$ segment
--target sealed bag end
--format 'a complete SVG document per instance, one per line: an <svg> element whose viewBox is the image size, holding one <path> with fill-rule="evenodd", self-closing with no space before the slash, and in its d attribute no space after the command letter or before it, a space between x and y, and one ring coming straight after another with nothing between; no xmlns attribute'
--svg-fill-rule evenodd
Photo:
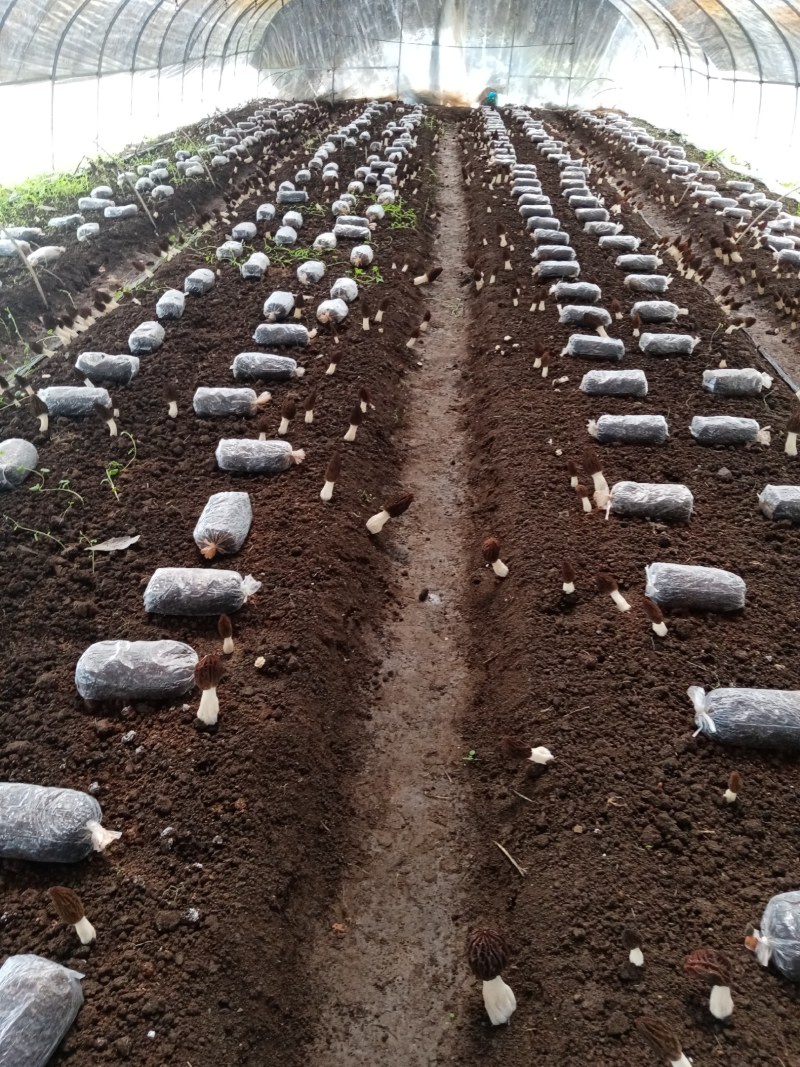
<svg viewBox="0 0 800 1067"><path fill-rule="evenodd" d="M262 583L251 576L253 575L246 575L242 582L242 588L246 601L256 593L262 587Z"/></svg>
<svg viewBox="0 0 800 1067"><path fill-rule="evenodd" d="M94 851L99 852L103 852L111 844L122 836L122 831L112 831L105 829L97 820L91 820L85 824L91 835L92 846Z"/></svg>

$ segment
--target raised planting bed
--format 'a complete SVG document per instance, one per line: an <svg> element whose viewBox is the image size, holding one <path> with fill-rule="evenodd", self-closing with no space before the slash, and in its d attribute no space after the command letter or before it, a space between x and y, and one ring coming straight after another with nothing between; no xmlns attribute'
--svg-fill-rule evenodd
<svg viewBox="0 0 800 1067"><path fill-rule="evenodd" d="M476 995L460 1025L461 1061L528 1065L658 1063L635 1027L640 1016L656 1016L675 1032L693 1063L760 1067L791 1059L800 1041L795 985L758 965L742 938L774 893L798 888L800 873L792 832L796 759L696 736L690 685L798 689L800 670L796 639L800 608L795 592L800 543L797 527L763 517L756 499L766 483L797 484L798 467L782 450L792 396L779 380L762 397L716 397L702 388L702 373L724 359L729 367L771 372L742 333L725 334L718 305L704 287L675 274L667 298L688 311L677 328L701 339L691 354L669 358L642 354L629 313L635 299L610 253L587 234L561 194L562 171L524 135L523 125L506 116L518 162L533 164L580 262L581 279L602 287L601 307L621 306L606 331L625 343L621 369L646 371L648 396L589 396L578 388L588 368L617 368L560 355L574 327L560 325L557 305L531 278L533 244L507 182L489 187L476 143L482 120L475 114L464 128L464 161L469 173L470 273L486 279L480 291L471 283L472 344L463 370L474 432L472 478L474 520L473 658L485 668L485 680L464 723L463 745L473 782L476 860L470 885L474 915L505 932L512 953L503 973L519 1004L508 1029L493 1030ZM656 636L643 604L646 566L656 561L723 568L745 579L745 610L723 614L664 609L667 637ZM570 483L569 459L592 492L593 481L581 458L587 446L599 457L607 482L682 483L694 494L694 513L688 525L619 517L594 508L587 515ZM772 447L701 448L688 431L693 415L748 416L773 429ZM663 446L600 445L587 434L587 422L603 414L664 414L671 434ZM735 1014L723 1025L708 1012L709 985L684 973L684 956L705 945L732 960ZM501 581L482 558L481 543L492 535L510 574ZM653 252L648 230L623 208L624 231L641 237L640 253ZM618 611L599 575L612 577L632 610ZM543 766L524 757L538 745L551 750L555 760ZM743 783L735 803L723 797L734 769ZM513 270L503 270L498 225L505 230ZM634 942L643 950L644 968L628 963ZM523 869L523 877L494 843L498 842ZM576 593L562 592L569 576Z"/></svg>
<svg viewBox="0 0 800 1067"><path fill-rule="evenodd" d="M36 953L84 974L82 1008L52 1064L173 1063L302 1064L304 1040L316 1022L315 977L306 970L307 938L336 895L349 800L343 784L358 757L362 718L370 712L366 687L375 668L365 643L390 595L383 556L392 531L371 539L364 523L398 492L405 374L414 358L405 343L422 316L420 291L404 264L430 263L431 126L422 124L396 207L370 234L375 264L359 276L350 264L349 242L328 253L279 252L260 235L244 253L263 249L272 261L261 281L244 280L239 263L215 261L231 219L206 232L202 247L180 253L116 308L30 376L28 388L81 383L72 366L80 351L126 353L133 329L154 318L157 299L197 268L212 268L216 284L203 296L187 296L182 318L165 321L162 347L141 355L139 371L127 386L109 386L114 410L80 420L49 418L49 434L40 433L31 398L19 387L20 408L8 401L0 414L0 436L34 440L39 464L20 487L0 495L6 665L0 708L0 780L64 786L97 796L106 827L123 833L107 852L71 866L0 860L5 954ZM146 614L142 596L157 568L230 569L262 585L232 616L234 647L217 687L219 723L207 727L198 721L199 689L163 705L106 699L86 705L76 692L75 667L89 646L104 640L185 642L200 656L223 653L218 616ZM198 418L191 406L198 387L238 387L230 367L237 353L262 349L252 339L273 289L305 295L297 323L318 331L303 349L282 349L306 370L300 380L258 382L254 393L271 392L261 414ZM240 551L206 560L192 536L210 496L227 490L250 494L253 524ZM214 459L220 439L276 437L294 398L296 411L284 439L306 460L275 476L221 472ZM56 884L77 890L97 933L97 942L82 947L72 928L59 922L45 892ZM357 277L363 299L336 330L316 322L316 308L342 276ZM319 176L309 184L300 239L305 248L333 225L329 192ZM304 258L323 258L328 272L320 282L300 286L295 269ZM366 156L361 146L335 153L344 187ZM259 191L241 204L235 221L255 219L257 205L273 196ZM319 499L335 454L342 458L331 502ZM343 441L355 408L367 407L353 443ZM118 552L100 550L111 536L138 540ZM372 119L377 139L392 110Z"/></svg>

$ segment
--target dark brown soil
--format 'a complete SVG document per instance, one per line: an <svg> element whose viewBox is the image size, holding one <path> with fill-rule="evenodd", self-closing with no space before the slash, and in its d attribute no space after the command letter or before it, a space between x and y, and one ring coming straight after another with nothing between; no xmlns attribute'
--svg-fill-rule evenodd
<svg viewBox="0 0 800 1067"><path fill-rule="evenodd" d="M480 264L500 263L495 224L502 221L515 239L514 274L498 271L496 285L472 296L473 338L464 371L472 395L471 422L475 429L472 487L476 528L473 656L486 667L486 679L464 724L464 746L478 753L472 768L474 815L473 913L508 931L516 952L506 975L520 1003L508 1029L488 1026L477 984L461 1025L462 1062L530 1065L656 1063L633 1028L645 1012L672 1022L694 1063L752 1067L799 1063L798 989L758 965L741 940L772 894L798 886L793 760L727 748L694 733L688 685L797 688L800 674L796 637L800 614L793 592L800 553L800 532L761 518L755 497L764 484L797 481L797 466L781 450L790 394L779 382L765 400L715 400L700 389L701 371L724 357L730 366L762 366L746 337L716 337L712 357L709 342L719 320L718 308L704 289L675 277L670 297L692 311L681 327L703 338L691 358L662 360L640 355L626 318L609 331L627 342L626 366L645 368L651 390L646 402L588 398L576 388L590 364L557 356L568 337L550 297L545 313L531 315L530 244L506 189L490 192L475 181L467 192L472 222L471 243ZM603 413L638 411L667 415L672 438L664 448L599 448L608 480L682 481L694 491L696 514L686 529L584 514L570 486L565 464L591 444L585 423ZM655 639L641 607L645 564L659 560L719 566L741 573L748 585L747 609L739 616L685 615L669 620L669 637ZM579 226L558 194L558 171L518 137L518 160L535 164L578 253L584 278L602 285L605 307L615 296L627 311L632 301L621 273ZM725 951L733 961L735 1013L728 1025L716 1024L705 1009L708 990L682 974L683 956L703 944ZM777 431L772 448L712 450L695 445L687 430L692 414L752 415ZM556 762L537 774L502 759L497 744L504 734L553 749ZM595 591L594 576L603 569L613 573L634 609L625 616ZM480 560L480 537L497 535L511 575L500 583ZM640 930L646 964L642 977L631 977L621 935L628 925ZM534 336L554 354L548 381L531 368ZM745 783L739 804L724 805L721 794L734 767ZM562 597L561 561L570 560L578 576L574 603ZM492 842L500 842L528 873L521 878ZM524 289L517 309L510 298L515 281Z"/></svg>
<svg viewBox="0 0 800 1067"><path fill-rule="evenodd" d="M84 972L85 1006L52 1063L212 1066L303 1063L302 1043L315 1021L317 976L308 972L308 930L336 893L349 801L343 786L356 763L371 674L378 666L366 652L362 631L392 599L382 545L368 536L363 523L398 487L397 429L402 425L402 380L412 360L404 342L421 315L419 290L391 264L427 254L431 238L425 210L431 192L430 175L422 174L409 202L420 211L417 231L391 230L387 222L375 233L376 260L387 282L365 289L372 312L386 291L392 293L383 328L363 332L357 307L340 332L341 344L325 329L299 357L308 374L296 387L275 386L267 414L276 432L282 399L320 387L313 426L296 418L288 439L307 450L306 463L277 478L237 477L215 470L214 451L220 437L254 434L252 420L195 418L190 405L196 386L231 383L230 364L236 352L249 349L265 296L274 288L298 289L293 269L272 266L262 284L245 283L234 266L224 267L211 294L188 302L183 320L169 324L163 349L144 358L132 386L112 391L124 435L112 441L100 420L79 424L56 419L49 441L38 439L45 493L24 488L3 497L0 539L6 665L0 713L0 778L96 790L107 826L124 831L122 839L101 856L67 867L7 862L1 865L3 953L38 952ZM254 574L264 586L235 618L236 648L220 687L221 715L217 729L197 728L195 692L183 706L85 709L76 695L73 676L76 659L91 642L106 638L186 640L202 654L219 649L215 619L147 617L142 606L143 587L156 566L204 566L192 540L193 525L210 492L247 488L255 511L252 531L241 553L212 564ZM162 268L154 281L49 362L32 384L75 382L70 365L81 350L126 351L129 331L152 315L156 297L200 263L187 252ZM99 939L87 950L56 921L44 891L53 884L70 885L80 892ZM341 442L361 385L369 388L374 405L352 446ZM327 277L311 291L306 321L337 275L351 273L345 244L330 258ZM122 533L141 536L127 553L91 556L86 543ZM339 448L344 462L332 505L318 500L328 459ZM31 436L35 423L27 410L2 413L2 436ZM135 459L118 481L118 500L103 479L110 460L130 460L135 439ZM179 419L168 419L164 390L170 382L179 388ZM330 218L308 212L303 242L330 225ZM324 375L334 349L343 356L334 377ZM356 151L341 156L342 175L353 173ZM424 129L418 159L430 156L430 130ZM256 198L240 209L240 218L253 217ZM64 478L80 500L57 488Z"/></svg>

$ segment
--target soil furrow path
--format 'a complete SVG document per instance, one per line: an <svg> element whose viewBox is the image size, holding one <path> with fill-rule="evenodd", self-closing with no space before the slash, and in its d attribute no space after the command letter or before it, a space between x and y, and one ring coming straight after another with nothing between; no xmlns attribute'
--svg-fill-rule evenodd
<svg viewBox="0 0 800 1067"><path fill-rule="evenodd" d="M472 695L466 620L461 603L466 584L463 526L466 444L459 411L459 362L467 343L457 265L463 262L467 230L454 129L445 125L440 149L437 258L446 270L428 293L433 328L409 354L415 365L408 377L402 486L415 495L412 507L401 520L391 522L377 540L373 551L387 550L396 562L396 609L386 624L381 651L381 682L366 731L363 762L352 780L351 802L356 814L350 828L351 852L341 891L341 913L321 917L310 972L323 977L328 993L321 1008L319 1030L307 1056L311 1067L373 1066L394 1054L405 1067L450 1062L451 1000L463 946L458 910L467 853L462 844L465 768L459 733L460 718Z"/></svg>

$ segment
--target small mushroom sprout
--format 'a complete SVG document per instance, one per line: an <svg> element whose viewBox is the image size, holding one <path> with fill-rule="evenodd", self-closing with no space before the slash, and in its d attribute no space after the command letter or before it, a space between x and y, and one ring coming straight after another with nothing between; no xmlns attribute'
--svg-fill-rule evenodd
<svg viewBox="0 0 800 1067"><path fill-rule="evenodd" d="M174 419L178 417L178 391L174 385L170 384L165 387L164 395L168 405L168 417Z"/></svg>
<svg viewBox="0 0 800 1067"><path fill-rule="evenodd" d="M730 773L727 787L723 794L724 801L729 804L735 803L742 788L742 780L740 774L735 770Z"/></svg>
<svg viewBox="0 0 800 1067"><path fill-rule="evenodd" d="M430 284L436 280L443 273L443 268L439 266L427 270L421 275L414 278L414 286L418 286Z"/></svg>
<svg viewBox="0 0 800 1067"><path fill-rule="evenodd" d="M358 428L360 426L363 416L360 402L351 410L349 427L344 437L344 441L351 442L355 441Z"/></svg>
<svg viewBox="0 0 800 1067"><path fill-rule="evenodd" d="M730 1017L734 1009L730 987L731 975L731 963L725 956L713 948L699 948L685 957L684 969L687 974L699 976L711 980L712 984L709 1001L709 1010L715 1018L722 1021Z"/></svg>
<svg viewBox="0 0 800 1067"><path fill-rule="evenodd" d="M596 579L597 590L604 595L609 595L620 612L626 612L631 610L631 606L619 591L616 580L610 575L606 573L600 573Z"/></svg>
<svg viewBox="0 0 800 1067"><path fill-rule="evenodd" d="M467 941L467 953L469 965L474 975L482 981L484 1004L492 1025L496 1026L507 1023L516 1009L516 1001L513 991L502 979L501 972L507 966L509 953L505 938L499 931L490 928L483 927L472 930Z"/></svg>
<svg viewBox="0 0 800 1067"><path fill-rule="evenodd" d="M567 464L567 468L570 478L570 488L577 489L579 483L578 476L578 468L574 461L568 459Z"/></svg>
<svg viewBox="0 0 800 1067"><path fill-rule="evenodd" d="M566 595L572 595L576 593L575 580L575 572L573 566L567 561L562 562L562 592Z"/></svg>
<svg viewBox="0 0 800 1067"><path fill-rule="evenodd" d="M333 496L334 486L339 477L341 470L341 458L339 453L334 453L329 461L326 469L324 486L320 492L320 498L325 502L329 502Z"/></svg>
<svg viewBox="0 0 800 1067"><path fill-rule="evenodd" d="M281 411L281 420L278 431L278 436L285 436L289 430L290 423L294 418L296 414L296 401L290 397L284 400Z"/></svg>
<svg viewBox="0 0 800 1067"><path fill-rule="evenodd" d="M313 423L314 417L314 408L317 396L317 390L313 389L307 396L304 404L305 412L304 421L308 424Z"/></svg>
<svg viewBox="0 0 800 1067"><path fill-rule="evenodd" d="M664 617L659 606L649 598L645 597L643 601L644 610L650 621L654 633L661 638L666 637L668 632Z"/></svg>
<svg viewBox="0 0 800 1067"><path fill-rule="evenodd" d="M44 434L48 433L49 427L49 415L47 405L35 394L31 400L33 414L37 416L39 421L39 431Z"/></svg>
<svg viewBox="0 0 800 1067"><path fill-rule="evenodd" d="M48 891L60 920L67 925L73 925L82 944L88 944L96 939L96 931L86 916L84 907L78 894L68 887L56 886Z"/></svg>
<svg viewBox="0 0 800 1067"><path fill-rule="evenodd" d="M576 493L581 500L583 511L586 513L591 513L592 509L592 504L588 488L581 484L576 485Z"/></svg>
<svg viewBox="0 0 800 1067"><path fill-rule="evenodd" d="M210 654L201 658L195 667L194 674L196 684L202 691L201 699L197 714L198 719L206 725L216 725L218 718L219 704L216 690L224 671L222 660L218 655Z"/></svg>
<svg viewBox="0 0 800 1067"><path fill-rule="evenodd" d="M103 405L98 402L94 404L94 409L99 418L105 423L112 438L118 436L118 431L114 415L114 411L112 407Z"/></svg>
<svg viewBox="0 0 800 1067"><path fill-rule="evenodd" d="M509 570L507 566L500 558L500 546L498 540L493 537L486 538L482 545L482 553L485 562L491 565L494 572L497 577L502 579L508 576Z"/></svg>
<svg viewBox="0 0 800 1067"><path fill-rule="evenodd" d="M380 533L384 526L390 519L398 517L406 511L413 501L413 494L407 493L396 498L368 520L366 524L369 533L374 535Z"/></svg>
<svg viewBox="0 0 800 1067"><path fill-rule="evenodd" d="M638 1020L636 1025L639 1032L656 1052L662 1056L673 1067L692 1067L691 1062L683 1052L679 1038L671 1027L656 1017L644 1015Z"/></svg>
<svg viewBox="0 0 800 1067"><path fill-rule="evenodd" d="M374 410L374 404L372 403L371 396L367 388L362 386L359 391L359 400L362 413L367 413L368 409Z"/></svg>
<svg viewBox="0 0 800 1067"><path fill-rule="evenodd" d="M641 939L638 931L632 928L625 928L622 937L624 947L628 954L628 960L634 967L641 968L644 964L644 959L641 947Z"/></svg>
<svg viewBox="0 0 800 1067"><path fill-rule="evenodd" d="M218 624L218 632L223 641L223 655L232 655L234 650L233 631L233 623L228 615L223 614L219 617Z"/></svg>

